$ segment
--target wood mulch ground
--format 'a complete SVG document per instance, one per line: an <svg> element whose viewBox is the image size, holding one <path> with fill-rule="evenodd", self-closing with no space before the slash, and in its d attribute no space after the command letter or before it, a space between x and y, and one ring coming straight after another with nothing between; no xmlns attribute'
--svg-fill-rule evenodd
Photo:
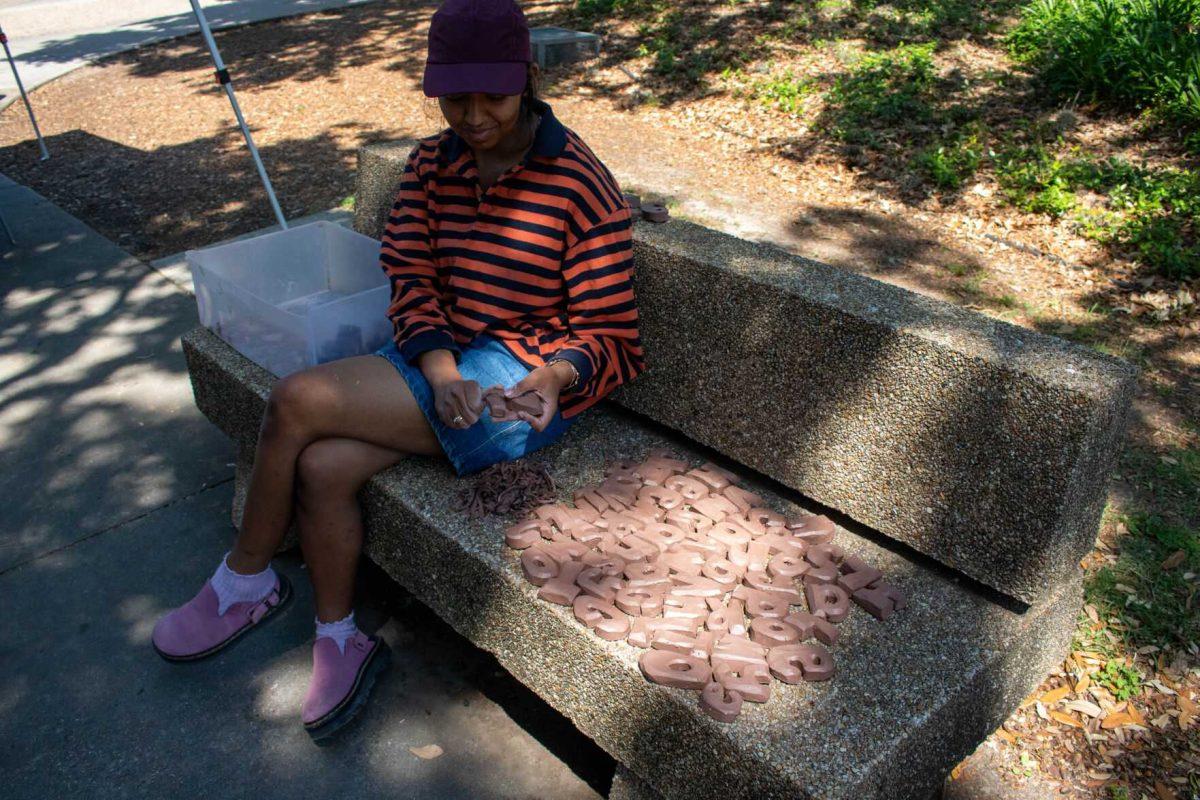
<svg viewBox="0 0 1200 800"><path fill-rule="evenodd" d="M771 241L795 252L1029 327L1077 339L1133 360L1144 368L1131 436L1112 489L1113 507L1151 507L1190 527L1195 500L1184 487L1175 498L1146 478L1153 464L1199 446L1200 321L1194 307L1171 301L1200 287L1153 278L1069 228L999 203L996 181L983 173L951 196L930 192L880 154L836 146L807 125L812 114L787 114L736 94L749 75L787 67L818 77L836 66L837 48L778 46L740 77L711 80L683 92L651 73L649 56L638 55L636 26L616 20L598 28L606 37L605 55L597 63L551 70L542 93L560 119L583 136L628 190L669 202L674 213L744 237ZM106 59L49 83L32 94L53 158L40 163L24 109L16 103L0 115L0 171L40 192L137 256L148 260L263 227L274 221L224 94L215 82L203 42L190 36ZM247 26L216 37L284 211L289 218L338 206L353 194L356 149L367 142L428 135L445 126L435 103L419 92L429 18L435 2L389 2ZM988 742L1008 781L1047 781L1063 796L1185 798L1200 795L1200 658L1194 647L1124 653L1148 679L1138 696L1122 702L1094 678L1104 661L1095 653L1078 649ZM1178 157L1139 132L1137 122L1075 108L1029 107L1029 87L1019 78L978 101L991 122L1033 113L1097 155L1120 155L1168 165ZM976 75L1008 67L992 37L959 36L937 54L943 75ZM525 3L531 25L571 24L568 2ZM1120 523L1107 520L1088 568L1115 560ZM1120 640L1091 606L1080 630ZM1119 310L1099 316L1097 306Z"/></svg>

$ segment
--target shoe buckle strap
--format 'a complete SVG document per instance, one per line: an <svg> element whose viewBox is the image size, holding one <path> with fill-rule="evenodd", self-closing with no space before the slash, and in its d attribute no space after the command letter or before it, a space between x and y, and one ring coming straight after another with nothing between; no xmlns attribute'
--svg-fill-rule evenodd
<svg viewBox="0 0 1200 800"><path fill-rule="evenodd" d="M277 591L273 589L261 602L251 609L249 616L252 622L257 623L272 609L278 604L279 599L279 595Z"/></svg>

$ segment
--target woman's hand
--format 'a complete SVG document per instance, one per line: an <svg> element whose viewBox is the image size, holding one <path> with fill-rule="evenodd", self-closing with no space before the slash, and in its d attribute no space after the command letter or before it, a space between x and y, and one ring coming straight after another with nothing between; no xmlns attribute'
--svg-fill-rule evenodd
<svg viewBox="0 0 1200 800"><path fill-rule="evenodd" d="M546 399L541 416L535 417L524 411L518 412L518 417L527 422L537 431L543 431L547 427L557 410L560 391L573 377L569 367L558 363L535 368L524 378L504 393L506 397L514 397L538 388Z"/></svg>
<svg viewBox="0 0 1200 800"><path fill-rule="evenodd" d="M449 428L464 429L476 423L485 406L480 385L475 380L464 380L459 376L432 385L435 410L442 422ZM460 422L454 421L458 417L462 417Z"/></svg>

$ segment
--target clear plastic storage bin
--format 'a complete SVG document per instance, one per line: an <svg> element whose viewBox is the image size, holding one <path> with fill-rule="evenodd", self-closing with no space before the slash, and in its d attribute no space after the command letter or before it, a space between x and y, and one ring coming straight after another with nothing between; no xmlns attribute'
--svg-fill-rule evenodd
<svg viewBox="0 0 1200 800"><path fill-rule="evenodd" d="M390 285L379 264L380 242L335 223L319 221L241 241L185 252L192 273L201 323L256 363L280 377L319 363L370 352L386 343L393 331L386 314L390 301Z"/></svg>

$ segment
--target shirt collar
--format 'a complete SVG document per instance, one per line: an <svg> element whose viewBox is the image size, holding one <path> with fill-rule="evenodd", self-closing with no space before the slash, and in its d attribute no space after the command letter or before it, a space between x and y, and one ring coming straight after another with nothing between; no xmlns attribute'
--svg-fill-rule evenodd
<svg viewBox="0 0 1200 800"><path fill-rule="evenodd" d="M529 155L556 157L562 153L567 143L566 130L554 115L550 105L541 99L534 98L531 105L541 116ZM448 163L453 163L460 157L467 146L466 141L451 129L447 128L448 136L443 140L442 147Z"/></svg>

